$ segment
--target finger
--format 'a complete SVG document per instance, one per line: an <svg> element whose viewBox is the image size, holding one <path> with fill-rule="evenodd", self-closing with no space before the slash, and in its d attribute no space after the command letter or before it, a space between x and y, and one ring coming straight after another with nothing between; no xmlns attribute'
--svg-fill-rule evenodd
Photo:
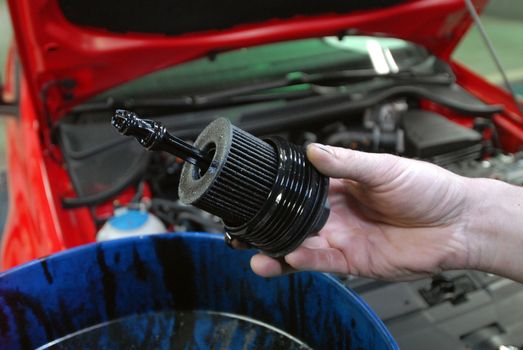
<svg viewBox="0 0 523 350"><path fill-rule="evenodd" d="M242 241L235 238L232 238L228 243L228 244L231 248L241 250L248 249L252 249L252 247L248 244Z"/></svg>
<svg viewBox="0 0 523 350"><path fill-rule="evenodd" d="M285 256L285 261L292 267L297 270L312 271L316 271L345 274L349 272L348 271L346 260L343 254L338 249L329 248L313 249L302 246Z"/></svg>
<svg viewBox="0 0 523 350"><path fill-rule="evenodd" d="M255 273L263 277L273 277L278 276L284 274L295 272L295 270L289 266L283 259L275 259L270 257L263 254L257 254L252 257L250 262L251 268Z"/></svg>
<svg viewBox="0 0 523 350"><path fill-rule="evenodd" d="M330 247L328 241L323 237L317 236L313 236L306 239L305 239L301 246L312 249L326 248Z"/></svg>
<svg viewBox="0 0 523 350"><path fill-rule="evenodd" d="M354 180L367 185L376 185L384 182L384 177L390 177L388 170L392 168L397 163L400 158L385 154L376 154L329 146L314 143L307 146L307 156L311 163L323 174L335 178L341 178Z"/></svg>

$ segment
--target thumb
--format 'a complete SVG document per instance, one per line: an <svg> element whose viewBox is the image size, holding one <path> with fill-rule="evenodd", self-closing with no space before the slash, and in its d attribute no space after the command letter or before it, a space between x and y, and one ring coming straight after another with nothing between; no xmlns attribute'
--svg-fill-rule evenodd
<svg viewBox="0 0 523 350"><path fill-rule="evenodd" d="M337 178L350 179L371 186L383 183L386 179L391 177L389 170L393 168L400 158L385 154L367 153L344 148L334 147L314 143L307 146L307 157L317 170L329 177Z"/></svg>

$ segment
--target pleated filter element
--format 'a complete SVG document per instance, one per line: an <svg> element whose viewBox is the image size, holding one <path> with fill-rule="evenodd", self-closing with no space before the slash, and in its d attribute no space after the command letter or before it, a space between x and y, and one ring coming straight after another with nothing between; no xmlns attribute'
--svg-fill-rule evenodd
<svg viewBox="0 0 523 350"><path fill-rule="evenodd" d="M308 161L302 148L279 138L260 139L232 125L228 120L222 118L216 120L203 130L195 142L194 146L213 156L212 164L204 170L186 162L182 171L179 188L179 197L184 203L193 205L217 216L223 220L228 235L262 250L271 256L281 256L296 248L308 235L319 230L324 225L329 213L327 201L328 178L320 174Z"/></svg>
<svg viewBox="0 0 523 350"><path fill-rule="evenodd" d="M277 154L272 146L266 142L251 135L236 127L231 125L232 132L229 150L213 183L199 199L191 204L218 216L229 225L241 225L252 219L263 205L267 199L275 181L278 168Z"/></svg>

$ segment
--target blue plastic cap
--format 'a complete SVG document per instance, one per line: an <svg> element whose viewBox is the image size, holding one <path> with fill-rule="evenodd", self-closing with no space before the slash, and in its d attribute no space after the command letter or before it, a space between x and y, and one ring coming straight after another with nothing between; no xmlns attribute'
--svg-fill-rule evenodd
<svg viewBox="0 0 523 350"><path fill-rule="evenodd" d="M148 218L148 214L144 212L137 210L128 210L128 211L120 215L114 217L109 220L109 224L115 228L119 230L124 231L134 230L139 228L143 226L146 222Z"/></svg>

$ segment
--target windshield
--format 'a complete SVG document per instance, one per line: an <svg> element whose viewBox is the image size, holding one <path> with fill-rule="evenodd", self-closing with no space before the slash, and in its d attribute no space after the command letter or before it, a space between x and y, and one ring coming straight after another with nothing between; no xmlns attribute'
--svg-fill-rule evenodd
<svg viewBox="0 0 523 350"><path fill-rule="evenodd" d="M242 86L280 78L292 72L319 73L328 71L372 69L377 75L395 73L422 63L430 56L425 49L401 39L358 36L346 36L342 39L329 37L289 41L241 49L205 57L153 73L116 87L96 97L96 101L109 99L125 100L152 97L157 98L196 94L215 91L236 86Z"/></svg>

